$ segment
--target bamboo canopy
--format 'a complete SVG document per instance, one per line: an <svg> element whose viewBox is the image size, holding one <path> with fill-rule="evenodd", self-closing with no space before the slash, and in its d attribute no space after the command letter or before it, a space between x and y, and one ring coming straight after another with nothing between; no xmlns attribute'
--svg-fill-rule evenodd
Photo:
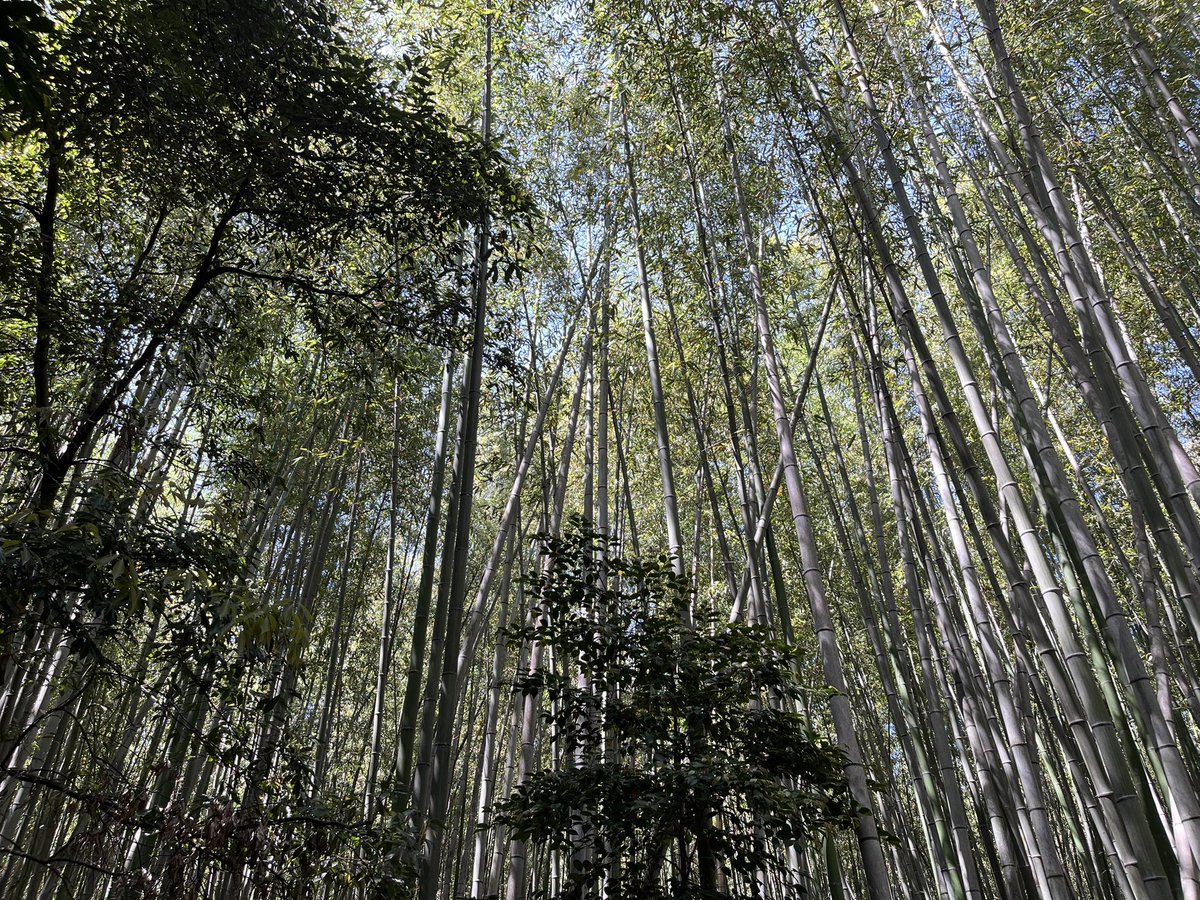
<svg viewBox="0 0 1200 900"><path fill-rule="evenodd" d="M0 2L0 894L5 898L598 898L918 900L1200 900L1200 132L1200 14L1183 0L907 0L613 0L609 2L280 0Z"/></svg>

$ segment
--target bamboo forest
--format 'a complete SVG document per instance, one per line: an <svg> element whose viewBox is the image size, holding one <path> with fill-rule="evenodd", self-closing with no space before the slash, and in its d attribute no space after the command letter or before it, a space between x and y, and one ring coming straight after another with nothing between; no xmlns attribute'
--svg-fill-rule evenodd
<svg viewBox="0 0 1200 900"><path fill-rule="evenodd" d="M1200 8L1185 0L462 0L0 0L0 900L193 900L1200 900Z"/></svg>

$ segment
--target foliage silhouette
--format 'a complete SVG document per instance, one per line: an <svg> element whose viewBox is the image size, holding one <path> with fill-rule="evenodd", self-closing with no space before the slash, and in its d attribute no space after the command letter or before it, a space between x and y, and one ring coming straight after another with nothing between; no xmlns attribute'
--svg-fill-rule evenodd
<svg viewBox="0 0 1200 900"><path fill-rule="evenodd" d="M623 559L601 536L578 525L563 538L543 538L544 566L528 585L535 599L536 621L514 629L514 636L551 647L560 665L517 676L513 689L529 694L545 692L550 703L544 717L551 724L561 758L574 760L574 765L535 771L500 808L499 818L519 838L572 857L571 874L556 897L590 897L601 881L610 897L747 897L755 878L772 871L788 881L787 862L766 849L768 842L803 843L827 828L850 828L854 811L844 778L842 751L815 736L802 712L806 694L793 673L794 650L773 639L766 628L727 623L712 610L692 610L693 627L685 623L692 594L687 578L675 575L664 560ZM665 871L674 846L673 871Z"/></svg>

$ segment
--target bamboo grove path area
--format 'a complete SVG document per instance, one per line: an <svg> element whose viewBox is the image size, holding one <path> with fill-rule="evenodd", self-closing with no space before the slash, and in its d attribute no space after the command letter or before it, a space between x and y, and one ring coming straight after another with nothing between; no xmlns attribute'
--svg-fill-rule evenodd
<svg viewBox="0 0 1200 900"><path fill-rule="evenodd" d="M239 898L1031 900L1200 900L1200 12L1184 0L354 0L5 0L0 3L0 898Z"/></svg>

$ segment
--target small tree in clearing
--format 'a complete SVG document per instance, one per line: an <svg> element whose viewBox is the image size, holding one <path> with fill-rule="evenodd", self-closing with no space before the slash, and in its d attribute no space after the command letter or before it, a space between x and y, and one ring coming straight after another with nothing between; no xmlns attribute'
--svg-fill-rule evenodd
<svg viewBox="0 0 1200 900"><path fill-rule="evenodd" d="M544 566L529 582L535 602L533 620L513 635L551 649L553 664L517 676L514 687L529 699L546 692L550 765L532 772L498 811L514 836L569 860L561 885L543 896L584 898L603 892L608 898L732 898L756 896L768 876L803 891L788 863L788 847L818 838L823 830L853 827L853 806L844 777L842 752L814 734L801 711L806 693L795 676L793 649L772 639L765 628L728 623L712 611L693 610L688 579L675 575L664 562L620 559L600 536L579 527L564 538L544 540Z"/></svg>

